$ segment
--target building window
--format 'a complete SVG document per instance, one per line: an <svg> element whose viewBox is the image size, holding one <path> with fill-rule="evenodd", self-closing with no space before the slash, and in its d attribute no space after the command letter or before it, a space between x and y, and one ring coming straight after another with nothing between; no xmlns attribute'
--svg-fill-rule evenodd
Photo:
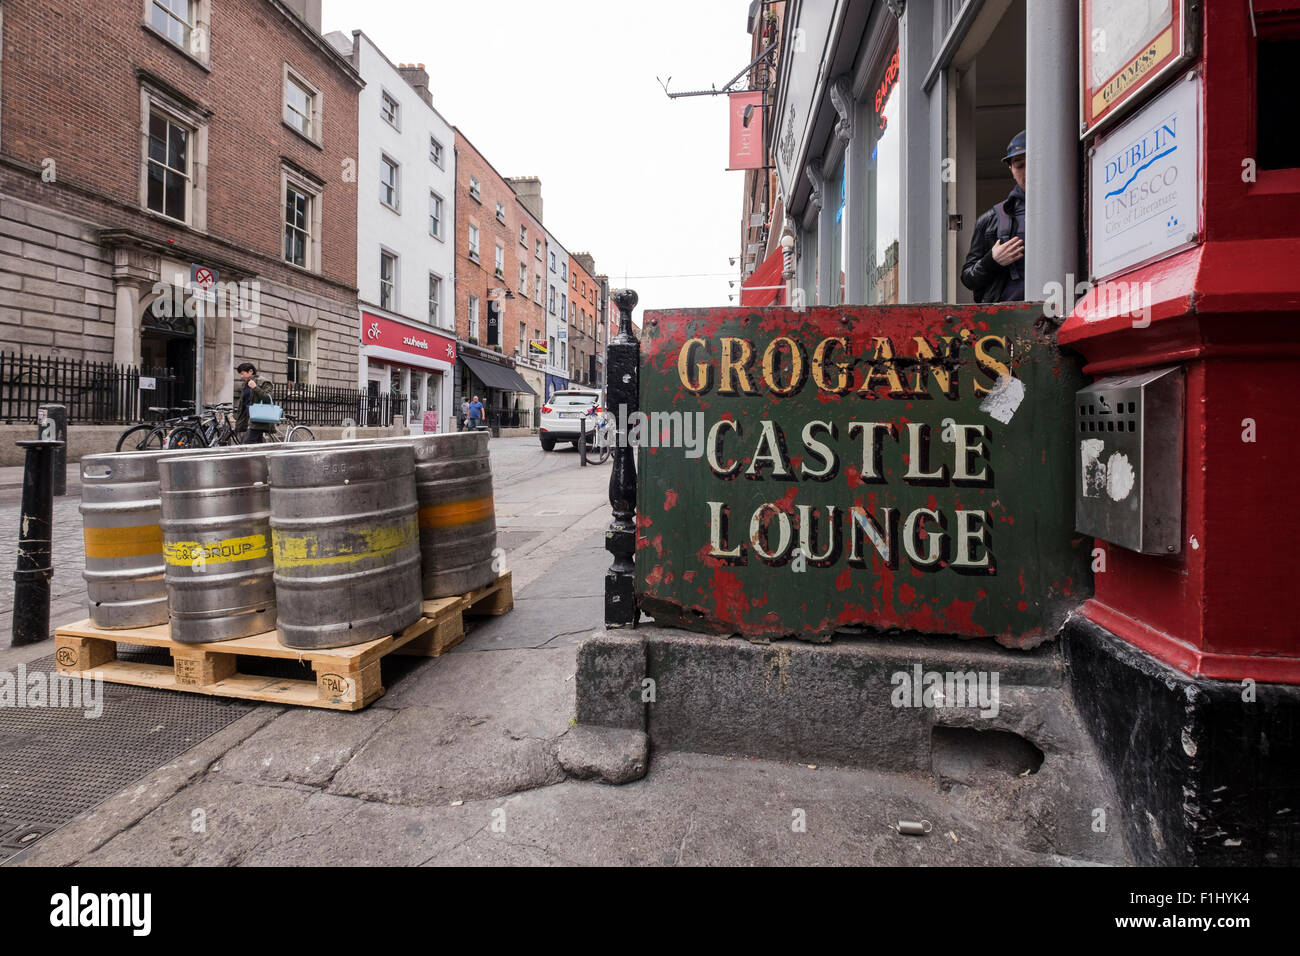
<svg viewBox="0 0 1300 956"><path fill-rule="evenodd" d="M496 204L496 217L501 223L505 223L506 219L504 203L498 202Z"/></svg>
<svg viewBox="0 0 1300 956"><path fill-rule="evenodd" d="M469 249L469 257L474 263L479 263L479 228L472 224L468 226Z"/></svg>
<svg viewBox="0 0 1300 956"><path fill-rule="evenodd" d="M479 327L479 300L476 296L470 295L468 302L468 333L469 341L474 344L478 344Z"/></svg>
<svg viewBox="0 0 1300 956"><path fill-rule="evenodd" d="M153 29L184 50L192 52L198 3L193 0L151 0L150 23Z"/></svg>
<svg viewBox="0 0 1300 956"><path fill-rule="evenodd" d="M527 331L525 322L519 322L518 327L519 338L518 339L519 345L518 347L520 355L527 355Z"/></svg>
<svg viewBox="0 0 1300 956"><path fill-rule="evenodd" d="M394 97L385 91L381 93L381 115L383 119L396 128L400 128L400 105Z"/></svg>
<svg viewBox="0 0 1300 956"><path fill-rule="evenodd" d="M499 278L505 278L504 270L505 254L503 246L499 243L495 245L494 264L494 273Z"/></svg>
<svg viewBox="0 0 1300 956"><path fill-rule="evenodd" d="M437 139L431 136L430 139L430 160L441 169L444 164L443 155L443 146Z"/></svg>
<svg viewBox="0 0 1300 956"><path fill-rule="evenodd" d="M481 202L481 185L478 178L471 176L470 180L469 195L474 199Z"/></svg>
<svg viewBox="0 0 1300 956"><path fill-rule="evenodd" d="M554 356L556 356L555 339L554 335L553 336L548 337L548 357L552 357L552 361L554 361Z"/></svg>
<svg viewBox="0 0 1300 956"><path fill-rule="evenodd" d="M441 228L443 199L435 193L431 191L429 205L429 229L430 235L442 239L442 234Z"/></svg>
<svg viewBox="0 0 1300 956"><path fill-rule="evenodd" d="M550 287L548 290L548 309L551 314L556 314L556 295L554 287Z"/></svg>
<svg viewBox="0 0 1300 956"><path fill-rule="evenodd" d="M519 240L521 245L527 247L527 226L520 224L520 235Z"/></svg>
<svg viewBox="0 0 1300 956"><path fill-rule="evenodd" d="M577 273L571 275L571 287L576 291L578 283Z"/></svg>
<svg viewBox="0 0 1300 956"><path fill-rule="evenodd" d="M562 321L567 320L567 296L561 293L560 302L560 317Z"/></svg>
<svg viewBox="0 0 1300 956"><path fill-rule="evenodd" d="M527 297L527 267L525 263L520 263L518 269L518 289L521 294Z"/></svg>
<svg viewBox="0 0 1300 956"><path fill-rule="evenodd" d="M147 191L147 205L149 209L182 222L188 222L191 160L191 145L193 131L164 115L155 112L150 115L149 128Z"/></svg>
<svg viewBox="0 0 1300 956"><path fill-rule="evenodd" d="M396 211L398 209L399 195L399 165L384 154L381 158L381 177L379 194L380 202Z"/></svg>
<svg viewBox="0 0 1300 956"><path fill-rule="evenodd" d="M567 262L561 261L560 265L561 269L561 277L564 281L568 279L568 273Z"/></svg>
<svg viewBox="0 0 1300 956"><path fill-rule="evenodd" d="M429 321L431 325L441 326L441 298L442 278L430 271L429 278L429 291L428 295Z"/></svg>
<svg viewBox="0 0 1300 956"><path fill-rule="evenodd" d="M284 72L284 98L283 119L286 124L309 140L319 144L321 127L320 118L320 109L321 97L319 91L285 63Z"/></svg>
<svg viewBox="0 0 1300 956"><path fill-rule="evenodd" d="M551 252L549 256L549 265L551 273L556 271L556 257L554 252Z"/></svg>
<svg viewBox="0 0 1300 956"><path fill-rule="evenodd" d="M321 199L323 184L286 164L281 165L281 194L283 198L283 260L312 272L319 272L321 267L322 204Z"/></svg>
<svg viewBox="0 0 1300 956"><path fill-rule="evenodd" d="M540 304L543 285L543 277L541 273L535 273L534 297L534 301Z"/></svg>
<svg viewBox="0 0 1300 956"><path fill-rule="evenodd" d="M287 346L286 350L287 368L287 383L311 384L312 352L313 337L310 329L290 325L287 330Z"/></svg>
<svg viewBox="0 0 1300 956"><path fill-rule="evenodd" d="M867 204L865 230L867 239L867 305L899 303L899 259L900 245L899 202L901 175L901 98L895 86L878 109L879 122L868 124L870 138L866 147L869 161L866 171ZM838 245L829 252L843 261L843 254ZM833 287L839 278L832 276L832 301L837 290Z"/></svg>
<svg viewBox="0 0 1300 956"><path fill-rule="evenodd" d="M543 256L542 241L538 238L535 243L535 255L538 260L543 260Z"/></svg>
<svg viewBox="0 0 1300 956"><path fill-rule="evenodd" d="M285 197L285 215L284 256L285 260L295 265L306 268L309 261L311 246L311 214L312 196L291 184L286 186Z"/></svg>
<svg viewBox="0 0 1300 956"><path fill-rule="evenodd" d="M397 277L397 256L382 250L380 256L380 307L386 309L395 309Z"/></svg>

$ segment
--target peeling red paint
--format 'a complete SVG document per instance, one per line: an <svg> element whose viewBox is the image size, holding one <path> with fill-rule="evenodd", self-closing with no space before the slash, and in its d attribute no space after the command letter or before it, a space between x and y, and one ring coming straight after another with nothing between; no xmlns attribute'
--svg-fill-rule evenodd
<svg viewBox="0 0 1300 956"><path fill-rule="evenodd" d="M909 584L903 584L899 589L899 599L905 604L912 604L916 596L916 590Z"/></svg>
<svg viewBox="0 0 1300 956"><path fill-rule="evenodd" d="M678 500L678 494L676 490L672 489L668 489L665 493L664 510L667 511L671 510L676 504Z"/></svg>
<svg viewBox="0 0 1300 956"><path fill-rule="evenodd" d="M744 593L743 585L737 575L722 568L716 568L711 579L711 588L714 601L714 611L724 621L741 622L745 620L745 613L749 607L749 602Z"/></svg>
<svg viewBox="0 0 1300 956"><path fill-rule="evenodd" d="M838 591L843 591L849 588L852 583L852 576L850 568L846 567L840 573L837 577L835 582L835 586Z"/></svg>
<svg viewBox="0 0 1300 956"><path fill-rule="evenodd" d="M851 465L846 468L845 473L849 488L853 489L865 483L860 476L860 470L855 466Z"/></svg>
<svg viewBox="0 0 1300 956"><path fill-rule="evenodd" d="M798 494L798 487L792 487L780 498L772 503L775 508L788 514L793 514L794 510L794 501Z"/></svg>

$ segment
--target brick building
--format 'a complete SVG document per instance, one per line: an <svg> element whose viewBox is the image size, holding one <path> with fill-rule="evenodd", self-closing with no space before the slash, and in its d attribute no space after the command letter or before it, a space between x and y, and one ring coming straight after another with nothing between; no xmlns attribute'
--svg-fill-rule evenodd
<svg viewBox="0 0 1300 956"><path fill-rule="evenodd" d="M599 382L596 355L604 349L600 344L604 339L598 335L598 287L594 258L589 252L571 253L569 268L569 331L570 371L572 383L591 386Z"/></svg>
<svg viewBox="0 0 1300 956"><path fill-rule="evenodd" d="M517 406L521 411L532 391L514 368L514 350L518 345L518 308L532 310L514 290L518 286L521 210L515 191L459 129L455 127L456 173L456 249L455 259L456 331L459 342L455 389L457 401L477 393L491 418L512 416Z"/></svg>
<svg viewBox="0 0 1300 956"><path fill-rule="evenodd" d="M534 393L520 395L521 414L529 412L528 425L532 422L532 409L540 408L541 398L545 393L546 328L545 295L546 289L545 276L546 240L542 220L541 182L535 177L520 177L507 179L516 195L516 214L518 243L515 247L516 259L513 263L516 299L509 304L510 325L506 340L511 342L510 333L516 336L512 352L516 363L516 369Z"/></svg>
<svg viewBox="0 0 1300 956"><path fill-rule="evenodd" d="M174 368L192 395L198 307L205 310L204 395L210 401L230 399L235 362L251 360L269 380L356 386L356 149L359 76L320 36L320 0L179 0L105 4L77 1L7 0L0 9L4 53L0 92L0 336L31 352ZM185 291L194 265L213 270L218 283L214 300L199 307Z"/></svg>

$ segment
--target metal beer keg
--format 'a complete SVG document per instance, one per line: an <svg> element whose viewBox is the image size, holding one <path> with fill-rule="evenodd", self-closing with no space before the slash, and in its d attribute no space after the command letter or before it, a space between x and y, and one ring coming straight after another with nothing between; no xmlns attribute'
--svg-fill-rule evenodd
<svg viewBox="0 0 1300 956"><path fill-rule="evenodd" d="M100 628L130 628L165 624L168 618L164 568L158 471L158 461L176 452L159 451L99 454L81 458L83 528L85 556L84 578L87 584L90 619Z"/></svg>
<svg viewBox="0 0 1300 956"><path fill-rule="evenodd" d="M365 445L360 447L313 450L268 456L278 637L285 646L300 648L329 648L361 643L394 633L416 622L421 613L420 553L413 452L409 445Z"/></svg>
<svg viewBox="0 0 1300 956"><path fill-rule="evenodd" d="M159 464L165 581L169 604L172 639L182 644L224 641L270 631L275 625L276 609L271 548L270 506L266 455L247 453L227 455L183 455L163 459Z"/></svg>

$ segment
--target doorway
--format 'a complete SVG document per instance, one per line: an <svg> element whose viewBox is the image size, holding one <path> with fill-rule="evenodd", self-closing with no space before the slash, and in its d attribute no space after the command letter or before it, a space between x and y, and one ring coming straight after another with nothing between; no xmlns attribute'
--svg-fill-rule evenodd
<svg viewBox="0 0 1300 956"><path fill-rule="evenodd" d="M178 315L168 314L167 310L160 309L164 314L158 315L151 305L144 310L141 321L140 353L142 370L171 369L176 379L171 399L178 404L193 404L194 395L196 353L194 321L182 312Z"/></svg>
<svg viewBox="0 0 1300 956"><path fill-rule="evenodd" d="M950 154L956 161L955 176L948 186L946 197L947 210L960 216L961 228L950 232L955 238L955 248L950 248L946 301L973 303L973 293L962 285L959 278L979 216L1006 197L1015 184L1002 158L1012 137L1026 126L1026 0L997 0L985 4L949 68L948 134Z"/></svg>

